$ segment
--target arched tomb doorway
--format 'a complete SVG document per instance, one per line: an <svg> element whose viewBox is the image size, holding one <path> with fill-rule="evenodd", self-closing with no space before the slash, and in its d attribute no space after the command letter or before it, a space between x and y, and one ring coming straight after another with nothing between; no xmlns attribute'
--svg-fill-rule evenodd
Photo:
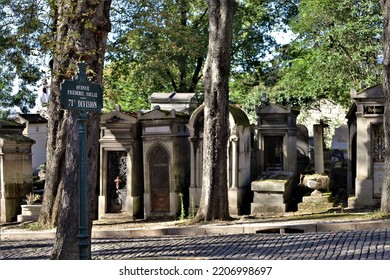
<svg viewBox="0 0 390 280"><path fill-rule="evenodd" d="M169 194L170 190L169 169L169 154L161 144L157 144L153 147L152 147L149 153L148 159L150 171L149 172L150 176L149 180L150 184L151 206L151 211L160 213L161 212L170 212L170 203Z"/></svg>

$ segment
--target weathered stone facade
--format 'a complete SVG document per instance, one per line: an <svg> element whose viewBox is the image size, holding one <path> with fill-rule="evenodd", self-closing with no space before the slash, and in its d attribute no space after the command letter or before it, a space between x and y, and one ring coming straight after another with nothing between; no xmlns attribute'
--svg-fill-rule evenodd
<svg viewBox="0 0 390 280"><path fill-rule="evenodd" d="M190 172L190 160L188 136L189 134L186 126L190 115L174 111L165 111L156 108L148 112L138 114L138 118L142 127L143 161L144 191L144 209L146 217L171 216L178 216L181 210L180 199L180 193L188 200L188 191Z"/></svg>
<svg viewBox="0 0 390 280"><path fill-rule="evenodd" d="M113 111L101 117L100 152L100 174L99 187L98 210L98 218L102 218L107 213L123 212L132 217L139 218L143 218L143 198L144 188L142 172L143 168L141 133L141 128L136 115L132 115L117 111ZM118 188L115 181L118 176L119 177Z"/></svg>
<svg viewBox="0 0 390 280"><path fill-rule="evenodd" d="M348 193L353 196L348 199L348 207L358 208L378 206L380 202L384 171L384 133L383 122L384 100L382 84L366 89L358 93L351 91L351 97L354 101L347 115L349 131L349 156L348 179Z"/></svg>
<svg viewBox="0 0 390 280"><path fill-rule="evenodd" d="M166 94L159 93L151 95L150 102L154 107L150 110L140 111L135 114L124 113L118 110L103 115L101 119L100 158L100 177L98 217L102 218L109 213L124 213L134 218L170 216L179 216L184 211L186 215L196 210L199 204L202 183L203 133L203 117L204 105L200 106L193 112L195 102L194 94ZM249 214L251 195L250 191L251 173L252 129L246 114L240 109L235 107L230 107L229 120L230 136L228 146L228 184L229 210L231 215Z"/></svg>
<svg viewBox="0 0 390 280"><path fill-rule="evenodd" d="M259 215L269 215L278 214L294 210L297 206L297 202L294 197L298 174L304 170L308 164L308 155L309 151L307 130L304 126L295 124L299 111L293 110L290 106L284 107L274 104L270 104L258 109L257 113L258 117L256 149L257 153L258 169L258 178L252 182L251 189L254 193L253 202L251 205L251 213Z"/></svg>
<svg viewBox="0 0 390 280"><path fill-rule="evenodd" d="M22 132L25 126L12 121L0 121L0 222L7 222L15 220L21 210L20 206L25 198L26 195L33 191L32 187L32 169L31 148L34 142L34 140L24 136Z"/></svg>
<svg viewBox="0 0 390 280"><path fill-rule="evenodd" d="M252 146L251 142L252 136L252 129L247 116L239 107L229 106L229 129L230 135L228 145L228 190L229 212L232 215L240 215L245 213L249 214L250 194L251 170L251 158ZM190 207L197 209L199 207L202 185L202 181L203 145L204 109L204 105L200 105L193 113L187 126L190 133L189 138L191 145L191 182L189 188Z"/></svg>

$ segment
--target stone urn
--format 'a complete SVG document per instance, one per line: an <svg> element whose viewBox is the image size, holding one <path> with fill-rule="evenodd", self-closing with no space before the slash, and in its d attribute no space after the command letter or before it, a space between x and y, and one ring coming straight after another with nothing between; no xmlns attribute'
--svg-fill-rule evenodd
<svg viewBox="0 0 390 280"><path fill-rule="evenodd" d="M321 190L323 190L327 191L329 187L329 177L326 175L318 174L315 174L311 175L306 175L303 181L304 185L314 190L311 194L311 196L321 196L322 194Z"/></svg>

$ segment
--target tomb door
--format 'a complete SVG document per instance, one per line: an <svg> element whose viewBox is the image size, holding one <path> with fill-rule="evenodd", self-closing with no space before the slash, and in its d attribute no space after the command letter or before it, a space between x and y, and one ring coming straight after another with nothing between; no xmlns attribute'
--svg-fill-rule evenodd
<svg viewBox="0 0 390 280"><path fill-rule="evenodd" d="M357 163L357 137L356 133L355 133L352 139L351 150L351 172L352 176L351 185L351 189L352 193L355 193L355 189L357 173L357 167L356 169Z"/></svg>
<svg viewBox="0 0 390 280"><path fill-rule="evenodd" d="M283 169L283 136L265 136L264 139L264 167L265 171L282 171Z"/></svg>
<svg viewBox="0 0 390 280"><path fill-rule="evenodd" d="M126 204L127 190L126 185L127 153L124 151L109 151L107 155L108 166L107 175L107 198L108 202L107 207L107 212L111 213L115 213L120 212L126 209Z"/></svg>
<svg viewBox="0 0 390 280"><path fill-rule="evenodd" d="M169 189L169 156L166 150L162 146L158 145L152 151L149 158L150 166L150 179L151 201L151 208L152 212L170 212Z"/></svg>
<svg viewBox="0 0 390 280"><path fill-rule="evenodd" d="M372 148L373 152L372 156L373 162L373 178L374 182L373 187L373 198L381 199L383 181L384 179L384 168L385 146L385 142L383 122L378 124L373 124L372 127L373 132L372 139Z"/></svg>

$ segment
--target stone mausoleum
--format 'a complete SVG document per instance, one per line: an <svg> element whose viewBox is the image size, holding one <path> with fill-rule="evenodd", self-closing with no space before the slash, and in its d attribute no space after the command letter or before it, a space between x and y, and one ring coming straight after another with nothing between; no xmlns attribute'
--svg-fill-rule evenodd
<svg viewBox="0 0 390 280"><path fill-rule="evenodd" d="M252 129L248 118L244 111L237 107L229 106L229 126L230 136L228 142L228 153L227 157L228 161L228 191L229 211L231 215L241 215L249 211L250 192L251 172L252 134ZM203 148L204 109L204 105L201 105L193 112L187 126L189 130L190 149L191 161L191 181L189 187L189 194L190 202L196 210L199 206L202 186Z"/></svg>
<svg viewBox="0 0 390 280"><path fill-rule="evenodd" d="M301 174L308 164L308 159L309 149L307 128L297 125L296 121L299 111L293 109L289 106L285 107L274 104L269 104L258 109L257 113L258 118L256 146L257 166L257 173L258 177L251 182L251 189L253 192L253 201L251 204L251 214L269 215L280 214L290 211L296 210L298 201L295 198L298 174Z"/></svg>
<svg viewBox="0 0 390 280"><path fill-rule="evenodd" d="M102 218L109 213L124 213L134 218L170 216L178 216L184 207L186 213L196 210L199 206L202 183L202 158L204 105L199 106L195 94L189 93L155 93L150 97L151 109L131 114L117 110L104 114L101 119L100 156L100 181L98 205L98 218ZM230 214L235 215L249 212L251 169L252 130L247 115L239 108L230 106L229 123L230 134L228 150L228 168L229 180L228 193Z"/></svg>
<svg viewBox="0 0 390 280"><path fill-rule="evenodd" d="M348 201L348 206L353 208L376 207L380 204L384 172L384 155L385 149L383 119L384 107L384 98L382 84L365 89L360 92L351 91L351 96L353 103L347 115L349 134L349 155L348 178L348 193L350 197Z"/></svg>
<svg viewBox="0 0 390 280"><path fill-rule="evenodd" d="M8 222L16 220L17 215L20 214L21 210L20 206L25 198L26 195L32 192L32 184L33 180L32 175L32 167L31 148L35 141L23 135L22 132L25 128L25 124L20 124L13 121L0 120L0 222Z"/></svg>
<svg viewBox="0 0 390 280"><path fill-rule="evenodd" d="M155 93L150 96L151 109L132 113L121 112L119 108L101 116L100 157L100 178L98 206L98 219L103 218L111 213L120 213L136 218L148 218L180 215L184 210L187 215L196 213L200 202L202 183L204 105L199 105L195 94L191 93ZM307 130L296 125L296 116L300 113L289 108L272 104L260 109L258 126L251 125L245 112L232 104L229 108L229 136L227 157L228 163L228 191L229 211L230 215L256 214L264 209L251 205L254 198L262 203L270 203L270 197L279 196L271 201L276 205L273 209L281 209L286 212L286 193L291 193L297 170L302 158L306 158L308 153ZM252 181L265 171L279 177L281 173L288 174L288 185L279 191L254 189Z"/></svg>

